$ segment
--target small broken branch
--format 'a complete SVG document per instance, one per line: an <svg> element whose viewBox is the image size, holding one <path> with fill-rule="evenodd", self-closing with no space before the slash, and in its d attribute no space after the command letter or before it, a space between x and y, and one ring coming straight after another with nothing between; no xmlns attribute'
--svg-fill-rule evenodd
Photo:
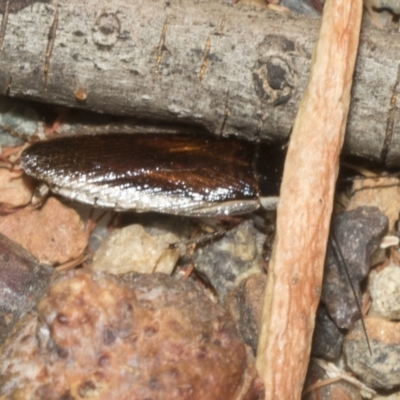
<svg viewBox="0 0 400 400"><path fill-rule="evenodd" d="M309 81L296 118L286 160L278 208L277 233L272 256L264 302L264 306L257 357L257 366L266 386L266 400L281 399L300 399L309 359L316 310L320 297L324 262L329 232L335 184L338 170L338 160L344 137L350 101L350 92L359 39L362 11L362 0L328 0L325 4L321 29L315 52Z"/></svg>

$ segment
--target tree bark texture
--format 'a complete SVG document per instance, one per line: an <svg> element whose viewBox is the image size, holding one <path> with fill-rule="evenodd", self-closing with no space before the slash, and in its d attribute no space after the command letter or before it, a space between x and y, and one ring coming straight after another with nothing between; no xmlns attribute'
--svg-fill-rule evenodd
<svg viewBox="0 0 400 400"><path fill-rule="evenodd" d="M0 29L0 93L56 104L79 107L101 112L142 118L198 124L218 135L236 135L249 139L284 140L288 138L299 103L307 82L313 46L318 34L320 20L231 4L223 0L145 0L62 0L56 1L0 0L0 9L3 15ZM400 40L399 33L382 32L372 27L364 27L356 71L345 146L347 152L400 167L400 127L397 100L400 76Z"/></svg>

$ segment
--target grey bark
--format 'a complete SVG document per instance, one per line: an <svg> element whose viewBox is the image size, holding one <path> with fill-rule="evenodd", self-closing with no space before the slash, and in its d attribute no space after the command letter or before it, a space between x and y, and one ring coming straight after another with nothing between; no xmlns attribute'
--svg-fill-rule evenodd
<svg viewBox="0 0 400 400"><path fill-rule="evenodd" d="M288 138L300 98L306 85L313 45L318 35L319 20L232 4L222 0L112 0L68 0L33 2L21 0L21 7L7 10L3 0L0 5L3 16L0 31L0 94L125 116L197 124L218 135L235 135L248 139L284 140ZM345 146L345 151L393 166L400 166L400 128L397 99L400 76L400 44L399 33L382 32L372 27L364 27L362 35Z"/></svg>

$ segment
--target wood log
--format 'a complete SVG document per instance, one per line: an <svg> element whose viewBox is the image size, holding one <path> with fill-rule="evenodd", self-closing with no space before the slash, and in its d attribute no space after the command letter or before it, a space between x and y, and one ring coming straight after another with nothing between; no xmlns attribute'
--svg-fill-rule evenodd
<svg viewBox="0 0 400 400"><path fill-rule="evenodd" d="M307 82L312 50L320 24L319 20L234 4L226 0L138 0L133 2L128 0L41 0L1 0L0 8L3 15L0 30L0 94L121 115L155 120L178 121L203 126L216 135L236 135L249 139L286 140L290 134L294 118ZM400 39L397 33L384 32L371 27L364 27L356 72L345 146L347 152L394 166L400 166L400 125L398 118L397 93L399 89L400 67L397 55L400 51Z"/></svg>

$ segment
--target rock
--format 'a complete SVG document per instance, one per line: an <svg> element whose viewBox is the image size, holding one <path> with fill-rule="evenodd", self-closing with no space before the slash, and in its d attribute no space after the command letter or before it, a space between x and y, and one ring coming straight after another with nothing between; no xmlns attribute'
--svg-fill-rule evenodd
<svg viewBox="0 0 400 400"><path fill-rule="evenodd" d="M264 291L266 283L267 277L265 274L257 273L258 274L253 274L241 281L239 285L230 292L226 300L226 305L235 320L238 331L243 341L252 348L253 354L256 355L257 348L258 344L259 326L261 320L263 303Z"/></svg>
<svg viewBox="0 0 400 400"><path fill-rule="evenodd" d="M0 168L0 203L2 208L9 209L20 207L29 204L32 196L33 190L33 185L31 179L23 175L18 171L11 171L5 168Z"/></svg>
<svg viewBox="0 0 400 400"><path fill-rule="evenodd" d="M164 272L162 273L171 274L180 255L179 248L170 247L170 245L179 242L179 238L173 234L168 232L161 234L150 236L141 225L134 224L121 229L114 230L101 244L95 255L91 269L99 271L106 271L110 273L119 274L133 271L143 273Z"/></svg>
<svg viewBox="0 0 400 400"><path fill-rule="evenodd" d="M400 188L400 180L396 177L381 177L373 179L362 179L354 181L353 185L352 196L348 205L348 210L353 210L361 206L377 207L388 217L389 221L388 229L392 230L399 216Z"/></svg>
<svg viewBox="0 0 400 400"><path fill-rule="evenodd" d="M90 234L88 246L93 253L95 253L104 239L108 237L113 229L115 228L119 221L119 215L111 210L106 211L101 208L94 208L93 206L75 201L68 202L68 206L77 212L85 225L90 227Z"/></svg>
<svg viewBox="0 0 400 400"><path fill-rule="evenodd" d="M200 288L186 281L179 281L164 274L130 274L115 276L97 272L70 271L59 278L39 304L38 311L26 318L18 333L4 345L0 354L0 397L30 399L71 399L94 398L114 400L173 399L203 400L210 399L239 399L254 400L263 398L263 388L254 366L252 357L246 351L244 344L239 340L232 320L223 308L213 303L205 296Z"/></svg>
<svg viewBox="0 0 400 400"><path fill-rule="evenodd" d="M0 216L0 232L19 244L27 250L42 263L52 265L65 263L78 257L86 248L88 239L82 222L78 214L72 209L62 204L55 197L50 197L40 209L35 209L30 206L22 209L12 214L4 216Z"/></svg>
<svg viewBox="0 0 400 400"><path fill-rule="evenodd" d="M0 345L4 342L14 329L14 327L25 314L36 306L39 299L43 296L49 285L53 269L46 265L42 265L23 248L0 233Z"/></svg>
<svg viewBox="0 0 400 400"><path fill-rule="evenodd" d="M0 100L0 146L13 146L22 144L23 140L18 137L10 135L10 131L21 136L29 137L35 134L38 129L39 119L37 114L33 108L24 103L19 100L14 100L7 97L2 97Z"/></svg>
<svg viewBox="0 0 400 400"><path fill-rule="evenodd" d="M388 265L380 271L373 275L369 287L371 296L373 301L370 309L369 314L374 316L381 317L391 320L400 320L400 268L396 265Z"/></svg>
<svg viewBox="0 0 400 400"><path fill-rule="evenodd" d="M354 373L362 379L365 384L373 388L389 390L396 386L400 385L400 323L387 321L380 318L370 317L366 317L365 322L369 340L372 351L372 356L369 352L364 332L361 323L358 321L355 326L346 337L344 347L344 352L347 365Z"/></svg>
<svg viewBox="0 0 400 400"><path fill-rule="evenodd" d="M244 278L254 273L258 273L263 271L261 261L263 244L265 240L265 236L257 230L251 220L247 220L230 230L219 240L196 249L193 260L196 270L205 275L218 294L220 300L223 301L230 291Z"/></svg>
<svg viewBox="0 0 400 400"><path fill-rule="evenodd" d="M360 283L367 275L371 266L371 258L375 251L379 249L379 244L387 229L388 222L387 217L374 207L360 207L355 210L348 211L338 215L333 220L332 227L337 243L349 269L349 274L360 305L361 303ZM327 252L321 300L325 305L329 315L335 322L339 328L348 328L360 317L355 297L343 266L338 261L338 255L330 241Z"/></svg>
<svg viewBox="0 0 400 400"><path fill-rule="evenodd" d="M148 213L127 212L121 214L121 221L124 226L135 224L141 225L145 228L146 232L152 236L165 234L167 231L178 237L180 241L184 241L190 238L193 233L198 227L198 223L193 218L164 214L148 212Z"/></svg>
<svg viewBox="0 0 400 400"><path fill-rule="evenodd" d="M334 361L340 357L345 335L336 325L329 316L324 306L320 305L317 311L316 322L313 336L312 349L312 356Z"/></svg>
<svg viewBox="0 0 400 400"><path fill-rule="evenodd" d="M267 275L261 274L253 274L240 282L240 284L231 291L225 301L226 305L236 322L236 326L243 341L252 348L254 356L256 353L258 344L259 324L261 320L265 285L267 280ZM326 311L325 307L321 305L318 309L312 347L312 357L320 357L329 360L337 360L340 356L345 335L330 318Z"/></svg>

